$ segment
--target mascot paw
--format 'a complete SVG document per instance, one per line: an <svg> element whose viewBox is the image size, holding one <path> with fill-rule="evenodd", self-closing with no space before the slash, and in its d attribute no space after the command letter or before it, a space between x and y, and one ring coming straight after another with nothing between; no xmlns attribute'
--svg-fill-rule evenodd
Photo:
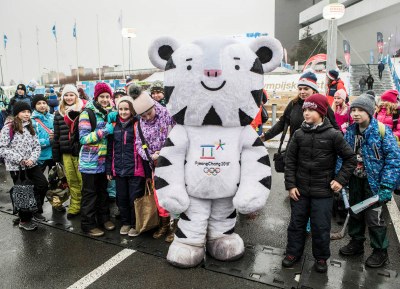
<svg viewBox="0 0 400 289"><path fill-rule="evenodd" d="M204 247L201 247L184 244L180 242L173 241L169 248L167 256L167 261L174 266L181 268L189 268L194 267L201 263L204 258Z"/></svg>
<svg viewBox="0 0 400 289"><path fill-rule="evenodd" d="M170 212L174 213L179 214L187 210L189 206L190 202L190 200L186 191L187 190L183 191L176 189L175 189L168 191L172 193L168 194L163 195L159 194L158 194L160 205L164 208Z"/></svg>
<svg viewBox="0 0 400 289"><path fill-rule="evenodd" d="M254 197L252 198L247 196L241 197L237 196L233 198L233 204L236 209L242 214L246 214L246 215L257 211L263 208L266 202L266 196L262 196Z"/></svg>
<svg viewBox="0 0 400 289"><path fill-rule="evenodd" d="M233 234L225 236L218 239L212 240L207 241L207 252L214 258L218 260L225 261L231 261L236 260L242 257L244 253L244 243L241 237L238 234L234 233Z"/></svg>

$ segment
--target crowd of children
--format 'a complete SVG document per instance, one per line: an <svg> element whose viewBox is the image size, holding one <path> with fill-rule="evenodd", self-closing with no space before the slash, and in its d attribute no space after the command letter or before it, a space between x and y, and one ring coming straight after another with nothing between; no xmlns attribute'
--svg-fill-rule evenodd
<svg viewBox="0 0 400 289"><path fill-rule="evenodd" d="M105 235L104 230L115 230L115 224L111 221L108 199L111 190L115 192L121 220L120 234L134 237L140 235L136 228L135 200L143 196L146 182L152 182L154 169L159 158L159 153L175 123L165 106L163 84L156 81L150 89L150 94L134 84L114 91L105 82L96 84L92 100L81 90L70 84L65 86L52 114L45 95L26 96L26 87L22 84L18 85L15 97L8 103L2 100L1 110L12 116L4 120L0 136L0 155L15 184L21 178L29 178L34 184L34 194L37 201L37 210L33 212L19 211L19 227L26 230L33 230L37 228L32 219L44 221L42 208L48 185L44 172L58 163L63 164L71 195L66 218L81 215L81 229L93 237ZM307 222L310 221L316 272L327 272L327 260L330 256L330 237L333 195L348 187L350 206L373 196L379 196L379 201L359 214L351 214L349 221L350 243L339 250L342 255L356 255L364 252L365 228L368 227L373 253L365 260L368 267L381 267L388 259L386 225L381 213L383 204L391 200L392 192L399 187L400 171L400 153L398 145L400 135L398 98L400 94L395 90L389 90L382 94L376 104L372 90L367 92L350 102L344 86L333 86L334 82L339 82L338 74L330 71L329 95L332 99L328 102L327 96L319 94L316 75L309 71L301 76L298 83L298 96L290 102L276 125L259 137L264 140L268 140L290 127L290 137L286 154L285 175L285 186L289 192L291 211L286 255L282 262L283 267L292 267L302 256L305 244ZM154 193L160 219L160 226L153 236L157 239L166 236L166 242L172 242L178 219L160 206Z"/></svg>

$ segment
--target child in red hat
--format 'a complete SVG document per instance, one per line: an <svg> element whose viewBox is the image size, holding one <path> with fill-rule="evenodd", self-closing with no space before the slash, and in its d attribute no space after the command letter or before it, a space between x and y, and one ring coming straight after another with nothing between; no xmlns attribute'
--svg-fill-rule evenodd
<svg viewBox="0 0 400 289"><path fill-rule="evenodd" d="M400 125L398 121L400 112L399 107L398 100L399 92L396 90L386 90L381 96L381 100L378 106L377 111L374 116L378 121L386 125L391 128L398 142L400 138Z"/></svg>

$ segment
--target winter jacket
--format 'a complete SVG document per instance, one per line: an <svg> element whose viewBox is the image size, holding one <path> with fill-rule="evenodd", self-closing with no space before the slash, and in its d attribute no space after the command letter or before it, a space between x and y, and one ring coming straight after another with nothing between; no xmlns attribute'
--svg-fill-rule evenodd
<svg viewBox="0 0 400 289"><path fill-rule="evenodd" d="M53 114L57 111L58 111L59 107L59 102L56 94L50 94L48 98L48 104L50 108L50 113Z"/></svg>
<svg viewBox="0 0 400 289"><path fill-rule="evenodd" d="M61 162L62 158L62 154L72 154L72 149L70 141L70 129L65 119L68 119L68 116L63 114L59 109L54 115L54 138L52 151L54 162ZM80 99L76 105L69 110L80 111L84 108L84 104Z"/></svg>
<svg viewBox="0 0 400 289"><path fill-rule="evenodd" d="M96 119L96 128L93 132L91 125L88 112L84 110L79 117L79 130L80 142L82 145L79 156L79 170L81 173L92 174L104 173L106 169L107 141L108 132L105 127L107 118L107 112L99 107L99 105L91 101L86 104L86 109L90 109L95 113Z"/></svg>
<svg viewBox="0 0 400 289"><path fill-rule="evenodd" d="M23 133L21 134L17 132L10 132L11 128L11 121L8 121L4 126L0 133L0 157L4 159L7 171L18 171L20 164L22 160L29 160L33 161L34 165L32 166L37 166L37 161L40 155L41 150L38 138L36 135L32 136L26 127L30 124L28 122L24 123ZM26 169L23 165L21 169Z"/></svg>
<svg viewBox="0 0 400 289"><path fill-rule="evenodd" d="M41 153L38 162L41 163L46 160L52 159L52 145L53 141L50 141L49 135L48 131L36 120L39 120L50 130L54 132L54 115L47 112L43 114L35 110L34 110L31 117L33 126L41 147Z"/></svg>
<svg viewBox="0 0 400 289"><path fill-rule="evenodd" d="M343 134L345 133L348 126L353 123L353 120L350 115L350 108L348 104L342 104L347 106L347 110L344 114L340 113L337 111L334 112L334 114L336 122L340 129Z"/></svg>
<svg viewBox="0 0 400 289"><path fill-rule="evenodd" d="M364 140L361 145L364 165L367 175L368 182L374 195L379 194L383 199L387 199L391 197L391 193L398 185L400 178L400 151L397 145L396 140L390 128L386 127L383 139L379 131L378 122L376 119L371 119L370 124L363 134ZM344 138L355 151L355 141L356 131L358 124L353 124L348 128ZM340 167L342 163L340 158L337 165Z"/></svg>
<svg viewBox="0 0 400 289"><path fill-rule="evenodd" d="M285 173L285 186L287 190L297 188L301 195L320 198L333 196L330 186L331 181L335 180L342 185L346 185L356 166L356 159L355 154L349 145L345 141L341 132L333 128L328 119L325 117L323 124L312 129L303 124L301 128L295 132L286 152ZM339 172L335 177L335 167L338 155L344 160L343 165Z"/></svg>
<svg viewBox="0 0 400 289"><path fill-rule="evenodd" d="M150 121L140 119L139 123L145 140L147 143L150 156L156 152L161 150L168 135L169 131L175 124L175 122L172 117L169 113L167 109L155 101L155 105L156 115L154 119ZM142 147L142 141L139 136L138 127L136 130L137 139L136 137L136 146L139 154L144 160L148 160L148 159L144 150Z"/></svg>
<svg viewBox="0 0 400 289"><path fill-rule="evenodd" d="M30 107L31 105L31 97L27 95L21 96L17 94L15 94L15 96L11 98L10 102L9 103L7 111L9 114L13 114L13 106L14 106L16 102L23 101L29 104Z"/></svg>
<svg viewBox="0 0 400 289"><path fill-rule="evenodd" d="M400 138L400 128L399 119L395 128L393 128L393 114L387 115L387 111L385 107L382 107L379 112L375 115L375 118L380 122L386 125L390 128L392 129L394 135L396 136L397 140L399 140Z"/></svg>
<svg viewBox="0 0 400 289"><path fill-rule="evenodd" d="M379 71L383 71L385 68L385 66L382 62L378 64L378 69Z"/></svg>
<svg viewBox="0 0 400 289"><path fill-rule="evenodd" d="M117 121L114 128L114 133L108 137L107 158L106 170L108 175L123 177L136 176L145 177L142 159L137 152L136 143L135 144L136 137L134 130L134 126L137 121L136 117L133 120L129 120L123 124L119 118Z"/></svg>
<svg viewBox="0 0 400 289"><path fill-rule="evenodd" d="M370 74L367 78L367 80L366 80L368 84L373 84L374 83L374 79Z"/></svg>
<svg viewBox="0 0 400 289"><path fill-rule="evenodd" d="M305 100L300 99L295 102L293 100L289 102L285 110L283 115L279 119L279 120L270 130L265 133L265 139L267 140L271 139L280 133L284 130L285 122L289 124L290 128L290 137L292 137L296 130L300 128L304 120L302 107ZM336 122L333 110L329 106L327 116L327 117L335 129L340 130Z"/></svg>
<svg viewBox="0 0 400 289"><path fill-rule="evenodd" d="M1 89L0 92L0 111L7 110L7 109L9 105L10 100L9 99L6 95L1 92L4 91L0 88Z"/></svg>
<svg viewBox="0 0 400 289"><path fill-rule="evenodd" d="M363 76L359 81L359 85L361 86L365 86L367 82L367 81Z"/></svg>
<svg viewBox="0 0 400 289"><path fill-rule="evenodd" d="M338 90L342 89L346 91L346 89L342 80L340 79L338 79L333 81L329 84L328 85L327 96L335 97L334 96L334 95ZM329 104L332 105L332 103Z"/></svg>

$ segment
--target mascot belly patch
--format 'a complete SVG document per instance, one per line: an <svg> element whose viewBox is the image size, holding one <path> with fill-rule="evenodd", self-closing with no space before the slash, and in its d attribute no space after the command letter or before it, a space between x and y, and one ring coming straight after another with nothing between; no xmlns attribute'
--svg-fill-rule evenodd
<svg viewBox="0 0 400 289"><path fill-rule="evenodd" d="M149 48L149 58L155 66L165 71L164 82L165 97L167 105L177 124L171 131L161 152L155 173L155 185L161 206L173 213L181 214L174 240L169 249L167 260L173 265L184 268L197 266L204 258L204 245L211 256L219 260L227 261L239 259L244 253L244 244L242 238L234 232L237 211L246 214L259 210L265 205L271 186L271 173L270 162L267 150L250 124L257 114L262 104L263 74L272 70L279 66L282 58L282 47L279 41L271 37L260 37L247 44L226 37L212 37L200 39L188 44L180 45L174 38L162 37L155 40Z"/></svg>

